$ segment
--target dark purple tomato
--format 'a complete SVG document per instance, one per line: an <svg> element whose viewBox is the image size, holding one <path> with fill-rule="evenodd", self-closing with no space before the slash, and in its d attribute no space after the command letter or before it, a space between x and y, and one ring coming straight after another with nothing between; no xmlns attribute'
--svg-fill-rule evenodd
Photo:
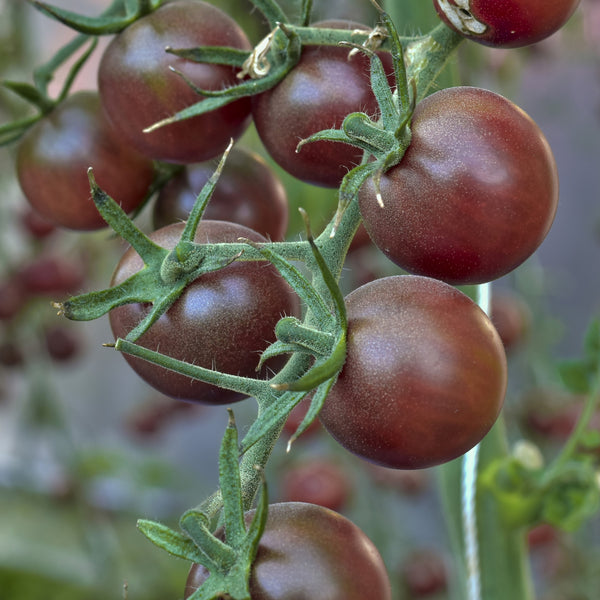
<svg viewBox="0 0 600 600"><path fill-rule="evenodd" d="M286 502L302 502L314 504L338 511L344 507L351 493L351 485L350 478L341 465L333 461L322 458L312 458L287 467L281 481L281 499Z"/></svg>
<svg viewBox="0 0 600 600"><path fill-rule="evenodd" d="M47 329L44 333L44 342L49 358L56 363L65 363L74 359L79 356L82 350L82 341L80 337L73 329L62 326L55 326Z"/></svg>
<svg viewBox="0 0 600 600"><path fill-rule="evenodd" d="M406 587L410 594L409 598L423 598L433 596L439 594L448 588L448 569L444 557L439 551L435 550L422 549L412 552L405 560L402 566L402 577Z"/></svg>
<svg viewBox="0 0 600 600"><path fill-rule="evenodd" d="M92 202L87 170L92 167L98 185L117 201L126 212L131 212L142 203L153 177L154 171L152 162L125 143L121 135L112 128L101 109L99 97L95 92L78 92L68 97L32 127L21 140L18 147L16 164L18 179L24 194L33 208L56 225L72 230L93 230L106 227L106 223Z"/></svg>
<svg viewBox="0 0 600 600"><path fill-rule="evenodd" d="M395 276L380 279L359 288L347 296L348 333L346 362L320 413L321 422L333 437L346 449L365 459L387 467L410 469L429 467L449 461L463 454L479 442L495 422L503 403L507 378L506 358L501 340L486 314L463 293L440 281L418 276Z"/></svg>
<svg viewBox="0 0 600 600"><path fill-rule="evenodd" d="M287 229L288 219L288 204L285 189L280 181L263 159L254 153L242 149L234 148L230 153L222 173L202 218L213 220L223 220L241 224L274 241L283 241ZM157 229L166 225L187 219L199 193L212 175L217 166L215 162L206 162L187 166L174 176L161 190L154 205L153 218L154 225Z"/></svg>
<svg viewBox="0 0 600 600"><path fill-rule="evenodd" d="M524 341L530 327L532 315L528 306L521 297L514 293L504 292L492 294L490 315L492 322L499 334L507 353L512 350Z"/></svg>
<svg viewBox="0 0 600 600"><path fill-rule="evenodd" d="M307 144L297 153L296 148L300 141L321 130L340 127L345 117L350 113L360 111L373 115L378 114L378 104L370 88L369 58L359 52L348 59L348 48L328 46L306 46L297 65L277 86L252 98L252 112L257 131L265 147L274 160L286 171L300 180L326 187L338 187L344 175L361 161L362 151L352 146L337 142L324 141ZM363 25L347 21L327 21L313 25L341 29L368 29ZM392 72L391 57L385 53L380 53L388 73ZM347 39L353 40L350 33Z"/></svg>
<svg viewBox="0 0 600 600"><path fill-rule="evenodd" d="M492 92L472 87L455 87L436 92L417 105L412 122L412 141L400 163L386 172L381 179L382 208L377 200L372 180L368 180L359 193L360 208L365 226L375 244L396 264L411 273L437 278L453 284L474 284L493 280L515 269L537 249L550 229L557 207L559 189L556 164L548 142L533 120L510 101Z"/></svg>
<svg viewBox="0 0 600 600"><path fill-rule="evenodd" d="M216 90L239 84L234 67L195 62L178 57L165 51L165 47L186 48L202 46L226 46L250 51L251 46L245 34L231 18L218 8L199 0L175 0L166 4L130 25L112 40L101 59L98 75L99 88L102 102L110 118L125 139L141 152L154 159L185 163L208 160L223 152L231 139L241 135L249 123L250 99L243 98L209 113L166 126L149 133L143 133L144 129L203 99L179 75L171 71L170 66L183 74L196 86L202 89Z"/></svg>
<svg viewBox="0 0 600 600"><path fill-rule="evenodd" d="M21 288L28 296L67 296L79 292L85 280L84 265L78 260L62 255L41 255L22 266L17 275Z"/></svg>
<svg viewBox="0 0 600 600"><path fill-rule="evenodd" d="M238 261L215 272L205 274L190 284L169 310L143 335L137 340L138 344L180 360L228 373L250 377L259 377L255 370L261 353L275 338L274 329L277 322L284 315L297 314L297 297L273 266L261 262ZM124 355L130 365L142 379L164 394L173 398L209 404L221 404L242 400L243 396L182 375L137 358ZM223 221L200 221L195 240L200 243L236 242L242 237L259 242L266 241L264 237L243 226ZM115 308L108 314L115 338L124 338L142 319L149 311L150 306L134 303ZM142 260L133 249L129 249L121 259L113 275L112 285L117 285L142 268ZM178 223L163 228L150 235L151 239L162 247L173 249L181 235L185 223ZM268 365L274 369L282 364L280 360Z"/></svg>
<svg viewBox="0 0 600 600"><path fill-rule="evenodd" d="M56 231L56 227L54 223L46 218L38 212L30 207L20 214L20 223L29 236L34 239L37 240L45 239Z"/></svg>
<svg viewBox="0 0 600 600"><path fill-rule="evenodd" d="M579 5L579 0L434 0L434 5L441 19L450 27L467 38L488 46L509 48L522 47L538 42L550 36L563 26Z"/></svg>
<svg viewBox="0 0 600 600"><path fill-rule="evenodd" d="M382 560L375 546L360 529L345 517L327 508L305 503L282 503L270 505L266 525L250 575L250 593L252 600L364 600L368 599L391 600L390 583ZM207 578L207 570L199 565L193 565L186 581L185 598L189 598ZM246 523L251 520L254 510L246 513Z"/></svg>
<svg viewBox="0 0 600 600"><path fill-rule="evenodd" d="M27 295L20 282L18 277L8 276L0 282L0 321L11 321L20 311L27 299Z"/></svg>

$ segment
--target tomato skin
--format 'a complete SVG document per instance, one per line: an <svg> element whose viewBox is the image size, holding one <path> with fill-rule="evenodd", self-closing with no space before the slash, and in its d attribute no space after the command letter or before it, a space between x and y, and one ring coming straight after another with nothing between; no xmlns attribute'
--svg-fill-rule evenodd
<svg viewBox="0 0 600 600"><path fill-rule="evenodd" d="M189 285L172 307L143 335L138 339L137 343L181 360L186 360L200 366L249 377L259 376L255 371L261 351L275 338L274 327L281 316L297 314L297 297L273 267L262 262L233 262L219 271L205 274ZM222 404L242 400L244 396L181 375L137 358L124 354L125 359L141 378L168 397L208 404ZM200 221L195 240L201 243L237 242L240 237L264 243L265 238L243 226L222 221ZM123 338L147 313L150 307L139 304L128 304L114 309L108 314L114 336ZM117 285L142 268L143 264L138 254L130 248L122 257L113 275L111 285ZM150 235L151 239L165 248L173 248L179 239L185 223L178 223L163 228Z"/></svg>
<svg viewBox="0 0 600 600"><path fill-rule="evenodd" d="M275 87L252 98L252 113L257 132L270 155L284 170L300 180L323 187L338 187L344 175L361 161L362 151L349 145L338 142L321 141L304 145L297 154L296 147L300 141L321 130L340 127L345 117L352 112L363 111L370 115L378 113L378 106L370 86L368 56L358 53L348 60L349 48L326 46L305 46L302 51L300 60L290 73ZM346 21L324 21L313 26L343 29L366 29L366 26ZM392 72L390 55L382 52L381 57L388 73Z"/></svg>
<svg viewBox="0 0 600 600"><path fill-rule="evenodd" d="M202 218L210 220L223 220L242 224L274 241L284 241L288 223L288 204L286 191L281 182L261 157L250 151L234 148L229 154L225 166ZM161 190L154 205L153 220L156 229L178 221L187 219L198 194L214 172L217 165L211 161L187 166L173 177Z"/></svg>
<svg viewBox="0 0 600 600"><path fill-rule="evenodd" d="M469 39L487 46L509 48L523 47L540 41L550 36L563 26L579 5L580 0L434 0L434 6L440 17L448 26L462 34ZM469 16L480 24L470 25L471 19L464 21L466 28L460 23L460 16Z"/></svg>
<svg viewBox="0 0 600 600"><path fill-rule="evenodd" d="M266 527L260 542L250 579L250 592L252 600L363 600L370 598L381 600L391 600L390 586L383 562L374 545L358 527L341 515L323 507L302 503L281 503L270 505ZM206 568L195 564L191 569L186 583L185 598L189 598L193 593L207 578ZM246 523L250 520L255 511L246 512Z"/></svg>
<svg viewBox="0 0 600 600"><path fill-rule="evenodd" d="M126 212L130 212L140 205L153 178L154 171L152 162L122 141L121 137L111 126L102 112L99 97L95 92L76 92L58 105L31 128L20 141L17 152L16 166L19 182L25 196L34 209L55 224L65 228L82 231L100 229L107 226L91 199L87 168L93 167L96 180L99 186L118 202Z"/></svg>
<svg viewBox="0 0 600 600"><path fill-rule="evenodd" d="M250 101L245 97L209 113L166 126L150 133L144 133L143 129L202 99L178 74L171 71L172 67L185 74L197 87L212 90L231 86L238 83L235 70L227 66L195 63L165 52L165 47L184 48L203 46L226 46L247 50L251 49L250 42L236 23L220 9L202 1L190 0L174 0L133 23L114 38L103 54L98 70L98 83L102 102L111 120L128 141L141 152L154 159L184 163L207 160L223 152L231 139L241 135L249 123Z"/></svg>
<svg viewBox="0 0 600 600"><path fill-rule="evenodd" d="M425 468L446 462L463 454L480 441L495 422L503 404L507 378L506 356L499 336L485 313L465 295L441 281L417 276L393 276L374 281L352 292L346 299L348 319L347 360L320 413L321 422L333 437L348 450L365 459L383 466L405 469Z"/></svg>
<svg viewBox="0 0 600 600"><path fill-rule="evenodd" d="M437 278L453 284L475 284L493 280L515 269L537 249L550 229L557 209L559 188L556 164L548 143L540 129L528 115L505 98L487 90L469 87L454 87L434 93L416 106L412 123L412 141L400 163L386 172L381 179L382 208L378 205L372 181L368 180L359 193L360 208L365 226L375 244L395 263L411 273Z"/></svg>

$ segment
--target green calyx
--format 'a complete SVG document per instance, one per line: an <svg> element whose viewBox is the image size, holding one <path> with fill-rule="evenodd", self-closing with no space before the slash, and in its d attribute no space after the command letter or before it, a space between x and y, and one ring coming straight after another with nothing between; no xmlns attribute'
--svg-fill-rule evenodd
<svg viewBox="0 0 600 600"><path fill-rule="evenodd" d="M294 406L309 392L316 389L310 420L315 418L325 397L345 362L347 326L344 301L337 283L340 265L334 265L337 276L333 273L312 235L305 212L307 241L297 243L258 243L243 239L236 243L199 244L194 241L197 228L224 166L231 144L216 170L200 192L177 244L170 250L157 245L138 228L110 196L97 186L91 169L89 175L93 201L105 220L142 258L144 267L117 286L77 296L55 306L68 318L74 320L92 320L119 306L130 303L150 304L151 308L145 317L124 339L116 339L115 349L194 378L256 398L261 413L241 445L247 449L280 426ZM223 373L181 361L135 343L173 304L189 284L203 275L226 267L235 260L266 260L272 263L297 294L307 309L305 321L284 316L276 330L277 340L266 349L261 358L258 368L269 358L283 354L292 354L287 366L272 379L267 381ZM312 282L291 261L303 261L312 273ZM299 429L297 436L311 423L307 421ZM320 244L332 243L325 238Z"/></svg>
<svg viewBox="0 0 600 600"><path fill-rule="evenodd" d="M257 507L250 524L246 526L244 515L245 509L239 465L238 437L233 412L229 409L229 422L221 446L219 457L219 479L222 501L222 510L209 512L203 506L187 511L180 520L181 533L155 522L144 520L138 521L138 528L156 545L176 556L204 566L209 571L209 576L200 588L191 595L190 600L212 600L218 598L229 598L233 600L251 600L249 582L251 569L266 522L268 511L268 498L266 482L259 471L262 489ZM220 537L213 533L219 515L225 533Z"/></svg>
<svg viewBox="0 0 600 600"><path fill-rule="evenodd" d="M541 464L531 466L514 456L509 456L492 463L481 475L481 485L492 491L498 501L500 511L508 524L515 526L532 525L538 522L545 522L567 531L574 531L600 507L600 479L597 461L597 454L600 447L600 437L591 424L600 400L600 321L594 320L590 325L585 336L583 358L559 363L559 372L567 388L573 393L586 395L585 403L578 421L569 438L558 455L545 467Z"/></svg>
<svg viewBox="0 0 600 600"><path fill-rule="evenodd" d="M384 172L399 162L411 141L410 123L416 100L416 87L413 80L408 81L402 42L392 21L387 13L380 9L380 20L387 33L393 62L396 85L396 92L392 91L380 58L375 52L367 47L349 43L342 44L369 55L371 63L371 86L379 107L380 117L376 120L363 113L352 113L345 118L340 129L323 130L300 142L297 148L298 153L304 144L324 140L342 142L358 147L365 152L363 163L349 172L344 178L340 186L338 208L334 228L338 226L342 216L366 180L373 176L378 191L378 182Z"/></svg>

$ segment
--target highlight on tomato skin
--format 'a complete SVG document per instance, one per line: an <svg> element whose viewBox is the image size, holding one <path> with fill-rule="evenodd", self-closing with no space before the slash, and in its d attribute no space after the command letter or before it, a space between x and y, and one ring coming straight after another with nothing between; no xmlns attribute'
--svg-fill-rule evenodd
<svg viewBox="0 0 600 600"><path fill-rule="evenodd" d="M457 86L433 93L418 104L413 114L411 143L399 163L384 173L380 182L381 198L377 196L372 178L366 181L359 193L359 203L364 225L376 246L393 262L410 273L440 279L453 285L476 284L492 281L512 271L533 254L548 234L557 210L559 189L557 165L549 143L537 124L521 109L499 94L477 87Z"/></svg>
<svg viewBox="0 0 600 600"><path fill-rule="evenodd" d="M253 49L246 35L232 18L217 7L202 1L190 0L175 0L164 4L153 12L137 20L112 39L101 59L98 72L98 85L103 106L111 121L129 143L150 158L169 162L184 163L204 161L219 155L225 150L231 138L238 139L249 125L250 99L242 98L208 113L162 127L148 133L143 130L195 103L202 99L179 74L171 71L171 67L181 72L198 88L214 90L238 84L235 68L224 65L195 63L166 52L165 47L188 48L203 46L225 46L245 50Z"/></svg>
<svg viewBox="0 0 600 600"><path fill-rule="evenodd" d="M364 532L347 518L327 508L306 503L285 502L269 505L266 525L250 575L250 592L252 600L364 600L368 599L391 600L392 596L389 579L381 556ZM184 597L189 598L208 577L207 569L195 563L191 568L186 583ZM249 523L255 511L245 513L245 521ZM216 535L221 538L224 532L220 530Z"/></svg>
<svg viewBox="0 0 600 600"><path fill-rule="evenodd" d="M347 356L346 362L319 415L324 427L343 447L358 456L379 465L400 469L416 469L434 466L461 456L483 439L496 420L503 405L507 382L507 362L501 339L486 314L470 299L455 288L435 279L407 275L386 277L362 286L346 297L348 323Z"/></svg>
<svg viewBox="0 0 600 600"><path fill-rule="evenodd" d="M516 48L531 45L549 37L565 25L580 4L580 0L434 0L434 7L444 23L467 38L471 40L487 46L502 48Z"/></svg>

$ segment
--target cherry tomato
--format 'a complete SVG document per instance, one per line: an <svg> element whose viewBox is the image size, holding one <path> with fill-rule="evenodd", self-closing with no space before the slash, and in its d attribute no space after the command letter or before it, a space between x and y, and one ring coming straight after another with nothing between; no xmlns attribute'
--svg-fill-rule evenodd
<svg viewBox="0 0 600 600"><path fill-rule="evenodd" d="M82 347L82 340L72 329L61 326L55 326L47 329L44 333L44 341L49 358L56 363L61 363L68 362L74 359L81 353Z"/></svg>
<svg viewBox="0 0 600 600"><path fill-rule="evenodd" d="M500 336L506 351L509 352L522 343L528 332L531 321L531 313L529 308L520 296L514 293L504 292L500 293L494 293L492 297L490 317Z"/></svg>
<svg viewBox="0 0 600 600"><path fill-rule="evenodd" d="M79 292L85 280L84 268L80 261L61 255L41 255L24 264L17 275L20 286L29 296L67 296Z"/></svg>
<svg viewBox="0 0 600 600"><path fill-rule="evenodd" d="M7 278L0 281L0 321L10 321L19 313L27 298L25 291L18 278L9 276Z"/></svg>
<svg viewBox="0 0 600 600"><path fill-rule="evenodd" d="M438 278L453 284L471 284L491 281L513 270L532 254L543 241L553 222L558 202L558 176L553 154L542 132L529 116L509 101L493 92L471 87L455 87L436 92L417 105L412 122L412 141L400 163L387 171L381 178L382 208L377 199L372 180L368 180L359 193L360 210L367 230L376 245L395 263L411 273Z"/></svg>
<svg viewBox="0 0 600 600"><path fill-rule="evenodd" d="M351 483L348 475L340 465L332 461L321 458L307 459L297 464L289 466L286 470L281 482L281 497L284 502L302 502L314 504L338 511L345 505L351 493Z"/></svg>
<svg viewBox="0 0 600 600"><path fill-rule="evenodd" d="M382 560L374 545L358 527L341 515L323 507L302 503L282 503L270 505L266 525L250 575L250 592L252 600L364 600L368 599L391 600L390 583ZM207 578L206 568L195 564L190 570L185 589L185 599L189 598ZM246 516L246 522L250 521L254 511L250 511Z"/></svg>
<svg viewBox="0 0 600 600"><path fill-rule="evenodd" d="M210 220L223 220L238 223L250 228L274 241L283 241L287 229L288 219L288 206L285 188L263 159L256 154L235 147L230 153L222 173L202 218ZM156 229L178 221L186 220L195 202L197 196L216 168L216 163L206 162L187 166L174 176L161 190L154 206L153 220Z"/></svg>
<svg viewBox="0 0 600 600"><path fill-rule="evenodd" d="M344 175L361 161L362 151L343 143L326 141L307 144L297 153L296 148L300 141L321 130L340 127L344 119L349 113L363 111L371 115L378 113L378 106L370 86L368 57L359 53L348 59L349 49L340 47L326 46L308 46L303 48L300 61L277 86L252 98L252 113L257 131L265 147L274 160L286 171L300 180L325 187L338 187ZM326 21L313 25L341 29L368 29L363 25L347 21ZM388 72L392 72L390 55L380 53ZM348 39L353 40L350 33Z"/></svg>
<svg viewBox="0 0 600 600"><path fill-rule="evenodd" d="M97 183L129 213L138 207L144 198L153 177L153 163L123 142L122 137L109 123L102 112L98 95L93 92L79 92L70 96L39 121L25 134L18 147L16 164L18 179L24 194L33 208L56 225L75 230L91 230L103 228L106 224L91 199L87 169L92 166Z"/></svg>
<svg viewBox="0 0 600 600"><path fill-rule="evenodd" d="M56 230L55 224L36 211L31 208L20 214L20 222L23 228L31 238L39 240L44 239L53 234Z"/></svg>
<svg viewBox="0 0 600 600"><path fill-rule="evenodd" d="M150 14L136 21L113 39L103 54L98 70L98 83L102 102L110 118L125 139L140 151L154 159L184 163L208 160L223 152L230 140L241 135L249 123L250 100L245 97L209 113L166 126L145 134L144 129L170 116L202 99L179 74L171 71L170 66L182 73L198 88L214 90L238 84L235 69L227 66L195 62L178 57L165 51L165 47L186 48L202 46L226 46L250 51L251 46L245 34L231 18L218 8L202 1L192 0L176 0L165 4Z"/></svg>
<svg viewBox="0 0 600 600"><path fill-rule="evenodd" d="M411 598L422 598L432 596L442 592L448 587L448 569L445 559L438 551L434 550L423 549L412 552L406 559L402 567L402 573L405 585L409 592Z"/></svg>
<svg viewBox="0 0 600 600"><path fill-rule="evenodd" d="M506 359L501 340L486 314L464 294L441 281L417 276L394 276L377 280L359 288L347 296L348 336L346 362L320 413L321 421L332 436L349 451L374 463L393 468L412 469L433 466L459 457L480 441L495 422L503 403L507 380Z"/></svg>
<svg viewBox="0 0 600 600"><path fill-rule="evenodd" d="M170 309L139 339L137 343L175 358L193 363L200 366L249 377L258 377L255 369L261 352L275 339L274 329L277 322L283 315L293 315L298 311L296 295L273 267L262 262L238 261L217 271L205 274L189 285ZM174 398L210 404L221 404L242 400L243 396L173 372L140 359L124 355L127 361L140 377L164 394ZM241 236L261 243L266 239L244 226L223 221L201 221L196 234L196 241L207 243L236 242ZM114 336L123 338L147 313L150 307L139 304L127 304L110 311L109 317ZM112 285L117 285L142 268L143 264L139 255L130 248L120 260L112 279ZM185 223L177 223L158 230L149 237L164 248L173 248L179 239ZM272 368L281 365L281 360L268 364Z"/></svg>
<svg viewBox="0 0 600 600"><path fill-rule="evenodd" d="M434 0L434 6L442 20L453 29L467 38L488 46L509 48L522 47L538 42L550 36L563 26L579 5L579 0Z"/></svg>

